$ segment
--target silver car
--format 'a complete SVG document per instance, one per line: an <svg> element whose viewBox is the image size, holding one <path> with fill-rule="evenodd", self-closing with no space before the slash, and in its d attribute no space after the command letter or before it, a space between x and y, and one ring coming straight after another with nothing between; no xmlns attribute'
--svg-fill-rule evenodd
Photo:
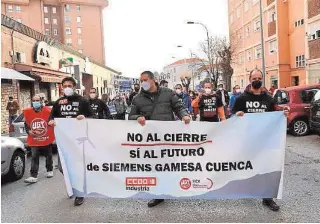
<svg viewBox="0 0 320 224"><path fill-rule="evenodd" d="M2 136L1 139L1 172L2 176L6 175L12 180L18 180L22 178L24 174L25 170L26 156L26 150L24 144L19 140L15 138Z"/></svg>

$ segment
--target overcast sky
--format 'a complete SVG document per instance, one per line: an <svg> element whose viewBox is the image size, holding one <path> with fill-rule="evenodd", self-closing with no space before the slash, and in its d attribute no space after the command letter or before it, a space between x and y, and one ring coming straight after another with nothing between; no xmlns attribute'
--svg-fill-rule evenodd
<svg viewBox="0 0 320 224"><path fill-rule="evenodd" d="M227 0L109 0L109 5L104 11L104 32L106 61L106 65L121 72L126 76L138 77L142 71L148 70L161 72L163 67L175 61L189 56L190 49L195 52L199 49L199 42L206 39L205 29L199 25L187 25L186 21L195 21L204 23L208 27L210 35L228 35L228 23ZM177 48L177 45L183 45L183 48Z"/></svg>

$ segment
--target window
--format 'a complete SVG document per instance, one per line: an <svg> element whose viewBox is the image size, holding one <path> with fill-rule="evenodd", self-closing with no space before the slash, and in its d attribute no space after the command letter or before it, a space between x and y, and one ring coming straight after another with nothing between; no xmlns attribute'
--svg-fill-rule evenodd
<svg viewBox="0 0 320 224"><path fill-rule="evenodd" d="M301 19L301 25L305 24L304 23L304 19Z"/></svg>
<svg viewBox="0 0 320 224"><path fill-rule="evenodd" d="M55 14L56 14L56 7L52 7L52 13Z"/></svg>
<svg viewBox="0 0 320 224"><path fill-rule="evenodd" d="M80 11L80 5L76 5L76 11Z"/></svg>
<svg viewBox="0 0 320 224"><path fill-rule="evenodd" d="M231 13L230 17L230 21L232 25L234 22L234 18L233 13Z"/></svg>
<svg viewBox="0 0 320 224"><path fill-rule="evenodd" d="M71 28L66 28L66 35L71 35Z"/></svg>
<svg viewBox="0 0 320 224"><path fill-rule="evenodd" d="M46 17L45 20L45 24L49 24L49 18Z"/></svg>
<svg viewBox="0 0 320 224"><path fill-rule="evenodd" d="M21 12L21 7L20 6L16 6L16 12Z"/></svg>
<svg viewBox="0 0 320 224"><path fill-rule="evenodd" d="M245 87L244 86L244 80L242 78L240 81L241 88Z"/></svg>
<svg viewBox="0 0 320 224"><path fill-rule="evenodd" d="M298 55L300 56L296 56L296 68L303 67L305 67L305 55Z"/></svg>
<svg viewBox="0 0 320 224"><path fill-rule="evenodd" d="M260 1L258 0L253 0L253 5L254 5Z"/></svg>
<svg viewBox="0 0 320 224"><path fill-rule="evenodd" d="M273 10L269 12L269 23L272 22L276 21L276 12Z"/></svg>
<svg viewBox="0 0 320 224"><path fill-rule="evenodd" d="M44 13L48 13L48 7L45 6L44 9Z"/></svg>
<svg viewBox="0 0 320 224"><path fill-rule="evenodd" d="M54 35L58 35L58 30L57 29L53 29L53 31Z"/></svg>
<svg viewBox="0 0 320 224"><path fill-rule="evenodd" d="M53 24L57 25L57 19L53 19Z"/></svg>
<svg viewBox="0 0 320 224"><path fill-rule="evenodd" d="M300 26L304 24L304 19L300 19L302 20L299 20L294 23L294 27L296 27Z"/></svg>
<svg viewBox="0 0 320 224"><path fill-rule="evenodd" d="M319 90L318 88L316 88L312 89L303 90L300 92L300 96L303 102L304 103L308 104L311 103L312 100Z"/></svg>
<svg viewBox="0 0 320 224"><path fill-rule="evenodd" d="M17 22L22 23L22 19L18 18L17 21Z"/></svg>
<svg viewBox="0 0 320 224"><path fill-rule="evenodd" d="M238 33L238 39L241 40L242 38L242 36L241 29Z"/></svg>
<svg viewBox="0 0 320 224"><path fill-rule="evenodd" d="M65 16L65 23L68 24L70 23L70 19L69 16Z"/></svg>
<svg viewBox="0 0 320 224"><path fill-rule="evenodd" d="M245 12L248 11L249 7L249 1L247 0L245 0L244 5L244 10Z"/></svg>
<svg viewBox="0 0 320 224"><path fill-rule="evenodd" d="M82 54L83 52L83 50L79 49L78 52Z"/></svg>
<svg viewBox="0 0 320 224"><path fill-rule="evenodd" d="M65 6L65 12L70 12L70 6L71 5L67 4Z"/></svg>
<svg viewBox="0 0 320 224"><path fill-rule="evenodd" d="M262 52L261 45L260 45L256 47L255 50L255 59L260 59L262 56Z"/></svg>
<svg viewBox="0 0 320 224"><path fill-rule="evenodd" d="M13 12L13 6L12 5L8 5L8 12Z"/></svg>
<svg viewBox="0 0 320 224"><path fill-rule="evenodd" d="M239 58L239 64L243 64L244 62L244 58L243 53L240 53Z"/></svg>
<svg viewBox="0 0 320 224"><path fill-rule="evenodd" d="M237 9L237 18L240 18L241 8L239 6Z"/></svg>
<svg viewBox="0 0 320 224"><path fill-rule="evenodd" d="M78 44L81 45L82 45L82 39L79 38L78 40Z"/></svg>
<svg viewBox="0 0 320 224"><path fill-rule="evenodd" d="M247 60L250 61L251 61L251 50L248 50L247 53Z"/></svg>
<svg viewBox="0 0 320 224"><path fill-rule="evenodd" d="M49 29L45 29L45 35L50 35L50 30Z"/></svg>
<svg viewBox="0 0 320 224"><path fill-rule="evenodd" d="M256 32L260 30L260 20L256 20L254 23L254 32Z"/></svg>
<svg viewBox="0 0 320 224"><path fill-rule="evenodd" d="M272 54L277 52L277 41L275 40L271 41L270 40L269 47L269 53Z"/></svg>
<svg viewBox="0 0 320 224"><path fill-rule="evenodd" d="M77 23L81 23L81 17L78 16L76 20L77 20Z"/></svg>
<svg viewBox="0 0 320 224"><path fill-rule="evenodd" d="M82 32L81 28L77 28L78 35L79 34L83 33Z"/></svg>
<svg viewBox="0 0 320 224"><path fill-rule="evenodd" d="M250 34L250 25L247 25L245 29L246 36L247 38Z"/></svg>
<svg viewBox="0 0 320 224"><path fill-rule="evenodd" d="M320 30L317 30L316 33L316 37L317 39L320 38Z"/></svg>
<svg viewBox="0 0 320 224"><path fill-rule="evenodd" d="M72 43L72 42L71 38L67 38L66 40L66 44L69 45L73 44Z"/></svg>

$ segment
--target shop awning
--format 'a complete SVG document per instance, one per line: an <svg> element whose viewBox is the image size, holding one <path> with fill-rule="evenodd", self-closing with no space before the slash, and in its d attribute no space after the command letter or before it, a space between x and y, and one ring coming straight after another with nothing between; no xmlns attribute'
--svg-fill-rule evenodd
<svg viewBox="0 0 320 224"><path fill-rule="evenodd" d="M1 79L7 79L18 80L35 81L34 79L29 77L29 76L23 74L12 69L6 68L1 68Z"/></svg>

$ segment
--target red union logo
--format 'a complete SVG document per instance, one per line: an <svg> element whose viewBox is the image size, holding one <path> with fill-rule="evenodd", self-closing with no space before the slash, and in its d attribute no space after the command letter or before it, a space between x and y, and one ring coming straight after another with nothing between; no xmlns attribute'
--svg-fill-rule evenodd
<svg viewBox="0 0 320 224"><path fill-rule="evenodd" d="M182 178L180 181L180 188L184 190L187 190L191 187L192 183L191 185L191 180L187 178Z"/></svg>
<svg viewBox="0 0 320 224"><path fill-rule="evenodd" d="M37 137L41 137L45 135L46 135L47 131L47 122L44 120L40 118L35 118L37 119L32 120L31 124L31 128L34 133L35 133Z"/></svg>
<svg viewBox="0 0 320 224"><path fill-rule="evenodd" d="M129 186L156 186L156 177L126 177L126 185Z"/></svg>

